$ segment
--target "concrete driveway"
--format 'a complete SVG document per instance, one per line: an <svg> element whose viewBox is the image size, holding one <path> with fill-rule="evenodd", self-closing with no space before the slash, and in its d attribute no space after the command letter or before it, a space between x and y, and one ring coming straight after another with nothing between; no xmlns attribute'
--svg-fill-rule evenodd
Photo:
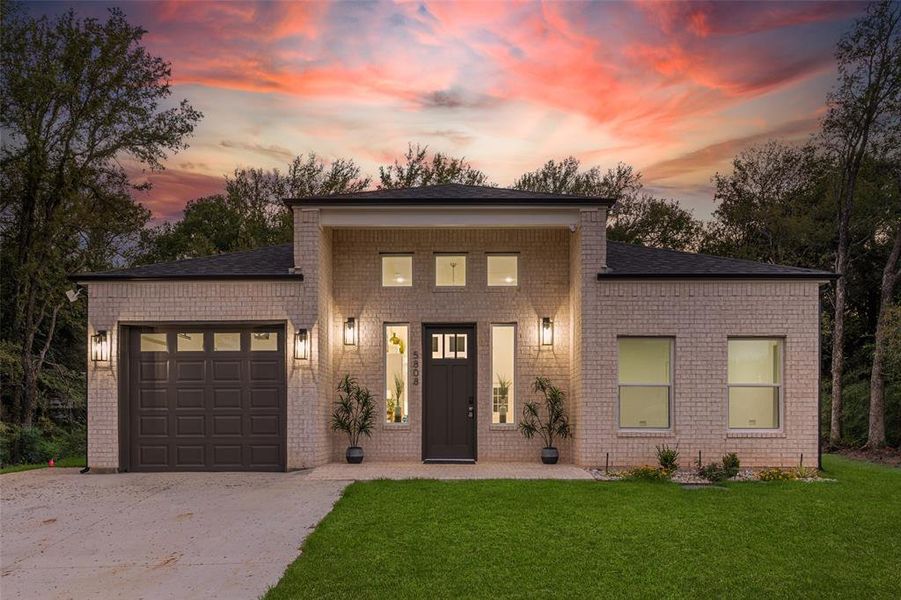
<svg viewBox="0 0 901 600"><path fill-rule="evenodd" d="M2 503L0 510L0 595L4 599L159 598L257 598L279 579L288 564L297 557L302 540L330 510L348 481L307 481L307 473L208 473L80 475L77 469L46 469L0 476Z"/></svg>

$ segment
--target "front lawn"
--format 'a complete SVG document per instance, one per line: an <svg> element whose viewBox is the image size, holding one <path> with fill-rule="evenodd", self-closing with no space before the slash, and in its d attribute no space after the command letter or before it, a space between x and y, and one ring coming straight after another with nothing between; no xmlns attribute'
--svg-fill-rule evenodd
<svg viewBox="0 0 901 600"><path fill-rule="evenodd" d="M663 596L744 597L776 596L896 598L901 585L901 470L826 456L825 475L839 480L831 483L731 483L717 489L684 489L672 483L561 481L378 481L353 484L304 544L302 554L264 598L436 598L659 597Z"/></svg>

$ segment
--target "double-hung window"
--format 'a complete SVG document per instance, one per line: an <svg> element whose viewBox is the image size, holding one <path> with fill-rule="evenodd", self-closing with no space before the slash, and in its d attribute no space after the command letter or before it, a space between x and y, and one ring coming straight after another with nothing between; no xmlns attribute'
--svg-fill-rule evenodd
<svg viewBox="0 0 901 600"><path fill-rule="evenodd" d="M620 337L618 341L619 427L626 429L668 429L671 425L673 340L669 338L639 337Z"/></svg>
<svg viewBox="0 0 901 600"><path fill-rule="evenodd" d="M781 425L781 412L783 357L783 340L776 338L734 338L728 340L728 425L730 429L778 429Z"/></svg>

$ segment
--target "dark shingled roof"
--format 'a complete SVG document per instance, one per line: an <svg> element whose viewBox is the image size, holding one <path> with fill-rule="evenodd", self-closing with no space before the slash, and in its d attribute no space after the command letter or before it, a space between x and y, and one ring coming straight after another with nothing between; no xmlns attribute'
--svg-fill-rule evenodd
<svg viewBox="0 0 901 600"><path fill-rule="evenodd" d="M611 241L607 245L608 271L598 274L598 280L621 278L669 278L804 279L835 279L836 275L829 272L663 249L651 248ZM173 279L286 279L303 280L303 275L290 272L293 266L293 249L291 243L249 251L149 265L113 271L72 275L69 279L82 282L99 281Z"/></svg>
<svg viewBox="0 0 901 600"><path fill-rule="evenodd" d="M445 184L358 192L285 199L287 205L352 206L372 204L383 204L425 206L446 204L459 205L544 205L558 203L572 205L612 205L615 200L607 198L518 190L496 187L451 183Z"/></svg>
<svg viewBox="0 0 901 600"><path fill-rule="evenodd" d="M797 267L786 266L665 249L652 248L612 241L607 242L607 258L608 270L597 275L599 280L617 278L745 278L835 279L836 275L829 272Z"/></svg>
<svg viewBox="0 0 901 600"><path fill-rule="evenodd" d="M304 276L292 272L293 264L293 250L292 243L246 251L146 265L132 268L104 272L84 273L70 276L70 280L83 282L113 280L198 279L291 279L302 281Z"/></svg>

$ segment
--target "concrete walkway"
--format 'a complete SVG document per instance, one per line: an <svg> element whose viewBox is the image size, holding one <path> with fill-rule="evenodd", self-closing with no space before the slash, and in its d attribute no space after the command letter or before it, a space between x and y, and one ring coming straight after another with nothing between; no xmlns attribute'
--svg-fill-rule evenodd
<svg viewBox="0 0 901 600"><path fill-rule="evenodd" d="M307 473L207 473L80 475L76 469L45 469L0 476L2 543L0 547L0 595L4 600L23 599L117 598L176 599L199 598L256 599L278 581L287 566L298 556L302 540L329 511L347 483L340 481L310 481Z"/></svg>
<svg viewBox="0 0 901 600"><path fill-rule="evenodd" d="M312 481L334 481L392 479L396 480L415 479L461 480L470 479L549 479L572 480L581 479L592 480L593 476L587 470L568 464L546 465L538 463L501 463L479 462L475 464L433 464L411 463L365 462L358 465L343 463L330 463L313 469L307 478Z"/></svg>

